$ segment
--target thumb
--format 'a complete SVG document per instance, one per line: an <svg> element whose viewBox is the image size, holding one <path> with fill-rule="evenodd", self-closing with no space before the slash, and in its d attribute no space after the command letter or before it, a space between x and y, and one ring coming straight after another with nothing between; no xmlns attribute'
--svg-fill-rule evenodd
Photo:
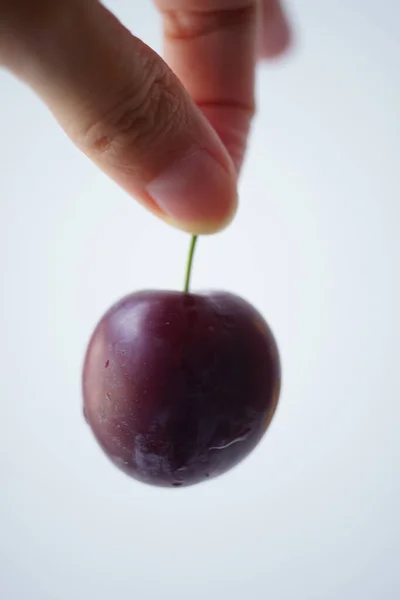
<svg viewBox="0 0 400 600"><path fill-rule="evenodd" d="M237 204L236 174L233 164L217 135L176 78L159 56L139 40L130 34L112 14L96 0L41 0L33 4L20 0L19 5L23 7L12 16L7 16L7 27L1 27L1 61L40 95L74 143L104 171L128 192L159 216L176 226L193 233L212 233L224 227L233 217Z"/></svg>

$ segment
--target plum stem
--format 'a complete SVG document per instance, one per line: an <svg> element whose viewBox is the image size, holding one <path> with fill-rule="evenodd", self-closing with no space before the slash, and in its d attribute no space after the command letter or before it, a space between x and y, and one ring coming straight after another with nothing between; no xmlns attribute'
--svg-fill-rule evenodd
<svg viewBox="0 0 400 600"><path fill-rule="evenodd" d="M191 239L187 264L186 275L185 280L184 291L185 293L189 293L190 284L192 267L195 248L196 247L197 237L196 235L193 235Z"/></svg>

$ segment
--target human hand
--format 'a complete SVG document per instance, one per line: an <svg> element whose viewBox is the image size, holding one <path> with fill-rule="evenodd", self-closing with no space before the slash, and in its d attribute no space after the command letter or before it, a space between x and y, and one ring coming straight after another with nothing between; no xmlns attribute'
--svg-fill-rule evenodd
<svg viewBox="0 0 400 600"><path fill-rule="evenodd" d="M0 63L32 87L44 101L74 143L105 172L129 193L171 224L193 233L212 233L224 227L234 217L237 201L237 174L241 165L254 106L254 72L258 49L267 58L280 54L289 42L289 31L279 0L154 0L163 17L166 64L158 55L132 34L97 0L0 0Z"/></svg>

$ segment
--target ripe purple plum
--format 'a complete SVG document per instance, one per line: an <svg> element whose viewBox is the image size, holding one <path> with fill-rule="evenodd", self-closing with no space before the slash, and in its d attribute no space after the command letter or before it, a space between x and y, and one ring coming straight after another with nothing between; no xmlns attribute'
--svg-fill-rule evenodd
<svg viewBox="0 0 400 600"><path fill-rule="evenodd" d="M129 295L117 303L103 316L92 335L86 355L83 373L84 414L97 440L108 457L127 474L147 484L171 487L187 486L218 476L235 466L252 451L264 435L276 409L280 390L281 370L277 345L269 327L257 310L244 300L234 295L221 292L198 294L183 292L143 291Z"/></svg>

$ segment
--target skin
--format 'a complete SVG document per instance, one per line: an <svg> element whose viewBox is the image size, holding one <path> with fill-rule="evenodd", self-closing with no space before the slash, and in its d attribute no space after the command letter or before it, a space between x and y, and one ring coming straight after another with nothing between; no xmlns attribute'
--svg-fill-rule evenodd
<svg viewBox="0 0 400 600"><path fill-rule="evenodd" d="M0 0L0 64L30 86L42 99L76 146L130 194L154 213L176 227L198 234L213 233L225 227L234 216L237 205L237 178L242 162L254 109L254 76L257 57L269 59L281 54L289 44L289 28L279 0L155 0L164 23L165 61L132 34L97 0Z"/></svg>
<svg viewBox="0 0 400 600"><path fill-rule="evenodd" d="M273 334L260 314L244 300L234 295L220 292L209 294L183 294L178 292L142 291L123 298L106 313L96 328L90 341L85 361L83 375L84 414L100 446L112 461L127 474L143 482L155 485L173 487L187 486L221 475L242 461L261 440L275 412L280 388L281 371L278 350Z"/></svg>

